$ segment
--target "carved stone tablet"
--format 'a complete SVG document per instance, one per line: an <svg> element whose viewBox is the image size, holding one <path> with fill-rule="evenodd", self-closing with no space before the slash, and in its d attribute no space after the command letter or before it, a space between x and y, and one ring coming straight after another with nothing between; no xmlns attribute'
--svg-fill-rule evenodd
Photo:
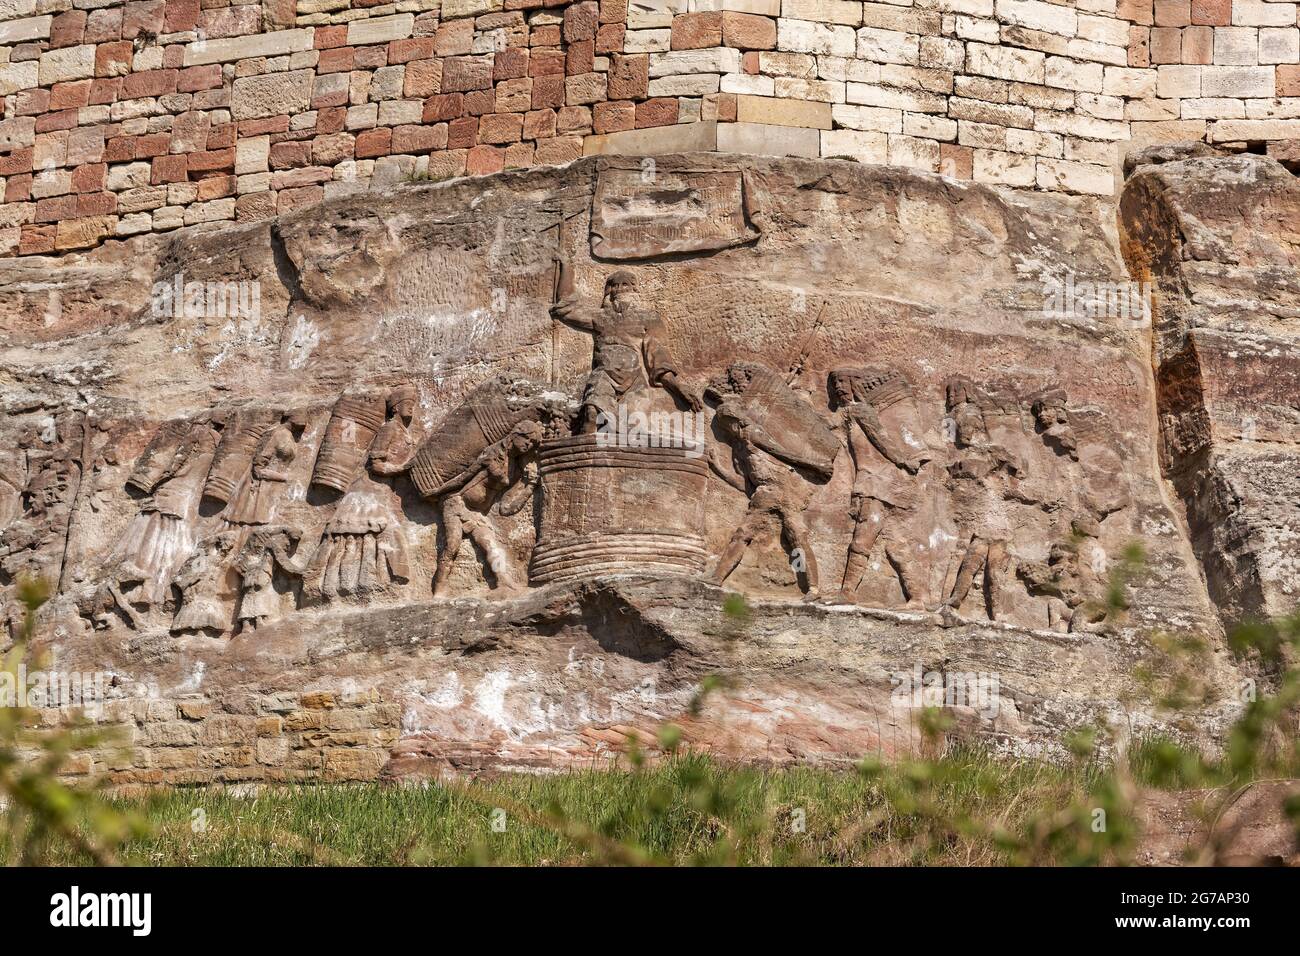
<svg viewBox="0 0 1300 956"><path fill-rule="evenodd" d="M669 171L661 169L627 168L605 168L600 172L593 201L591 225L591 249L594 256L609 260L643 259L666 254L719 250L746 243L758 237L759 231L746 216L743 174L739 171Z"/></svg>

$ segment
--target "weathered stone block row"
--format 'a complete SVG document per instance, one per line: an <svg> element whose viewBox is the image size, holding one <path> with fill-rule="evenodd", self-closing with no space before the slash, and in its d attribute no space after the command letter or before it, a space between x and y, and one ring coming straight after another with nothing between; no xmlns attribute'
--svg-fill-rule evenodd
<svg viewBox="0 0 1300 956"><path fill-rule="evenodd" d="M367 691L343 696L325 692L257 697L215 703L207 698L132 698L104 701L98 713L69 708L46 708L36 712L37 730L85 725L88 719L99 735L94 749L74 754L63 770L70 777L94 775L117 787L255 782L341 781L374 779L382 770L399 735L400 708Z"/></svg>

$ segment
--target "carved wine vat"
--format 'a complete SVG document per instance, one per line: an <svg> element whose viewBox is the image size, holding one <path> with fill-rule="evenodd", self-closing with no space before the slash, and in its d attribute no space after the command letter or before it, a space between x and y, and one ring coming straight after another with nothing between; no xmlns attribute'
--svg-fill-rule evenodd
<svg viewBox="0 0 1300 956"><path fill-rule="evenodd" d="M184 420L178 419L165 422L160 426L136 462L126 482L129 487L146 494L161 480L188 430L189 424Z"/></svg>
<svg viewBox="0 0 1300 956"><path fill-rule="evenodd" d="M585 434L544 443L540 451L541 501L540 535L530 563L530 580L539 584L600 574L624 572L697 573L703 569L707 556L702 535L708 472L708 464L702 457L689 457L682 448L644 447L602 447L599 435Z"/></svg>

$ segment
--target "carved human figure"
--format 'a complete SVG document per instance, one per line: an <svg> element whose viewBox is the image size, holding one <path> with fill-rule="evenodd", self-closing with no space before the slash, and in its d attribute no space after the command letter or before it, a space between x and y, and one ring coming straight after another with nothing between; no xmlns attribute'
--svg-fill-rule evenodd
<svg viewBox="0 0 1300 956"><path fill-rule="evenodd" d="M747 363L736 363L709 384L705 395L719 402L713 419L730 450L734 470L719 462L716 445L709 448L709 462L714 471L726 482L749 496L749 508L720 556L710 579L720 585L737 568L752 541L775 521L797 574L802 573L804 590L810 598L818 595L820 574L803 515L817 482L829 481L839 443L824 421L770 369Z"/></svg>
<svg viewBox="0 0 1300 956"><path fill-rule="evenodd" d="M320 542L306 571L307 585L312 595L328 601L340 596L361 595L386 588L394 583L406 583L410 577L407 542L399 520L381 499L382 492L365 476L356 481L324 528Z"/></svg>
<svg viewBox="0 0 1300 956"><path fill-rule="evenodd" d="M946 402L956 454L948 467L955 506L961 527L958 545L961 558L954 584L943 606L955 610L965 600L977 578L982 575L984 604L990 621L1005 618L1014 601L1010 593L1012 556L1009 545L1012 524L1009 512L1013 501L1021 500L1019 489L1028 469L1019 421L1019 401L1012 395L994 395L960 375L949 380L946 386Z"/></svg>
<svg viewBox="0 0 1300 956"><path fill-rule="evenodd" d="M236 621L239 632L254 630L279 617L280 598L274 587L274 574L277 566L289 574L299 574L301 569L296 557L288 554L289 545L293 542L296 532L283 526L257 528L247 539L233 564L240 578L240 593Z"/></svg>
<svg viewBox="0 0 1300 956"><path fill-rule="evenodd" d="M656 386L667 390L696 412L702 408L701 399L690 386L679 378L676 364L667 345L664 329L657 313L643 308L638 296L635 278L630 272L619 270L607 276L602 303L594 308L580 304L575 294L564 295L552 308L553 315L562 322L593 335L593 363L583 391L580 430L585 433L595 433L602 413L609 419L618 417L618 403L641 404L650 399L649 390ZM562 266L560 282L561 290L572 287L568 267Z"/></svg>
<svg viewBox="0 0 1300 956"><path fill-rule="evenodd" d="M407 470L418 446L411 436L410 429L418 393L415 385L405 384L392 389L386 399L387 418L376 434L371 444L369 455L371 469L377 474L387 476L395 475Z"/></svg>
<svg viewBox="0 0 1300 956"><path fill-rule="evenodd" d="M214 536L210 542L201 542L196 550L183 564L172 581L180 593L177 610L170 628L172 633L203 632L224 633L230 625L229 592L227 588L226 576L231 564L231 556L240 536L234 531L224 531Z"/></svg>
<svg viewBox="0 0 1300 956"><path fill-rule="evenodd" d="M120 621L132 629L139 630L144 623L134 604L141 598L141 589L144 583L143 573L128 563L121 563L104 574L93 591L78 601L78 614L90 622L93 629L99 631L112 629Z"/></svg>
<svg viewBox="0 0 1300 956"><path fill-rule="evenodd" d="M274 519L277 505L291 476L291 470L297 455L297 443L306 425L306 412L294 411L285 414L279 423L264 434L255 450L249 470L240 481L225 513L226 521L232 525L250 527L270 524Z"/></svg>
<svg viewBox="0 0 1300 956"><path fill-rule="evenodd" d="M442 500L442 513L445 542L438 556L438 564L433 583L434 597L445 596L455 561L466 536L482 551L486 564L492 569L498 588L507 591L522 590L524 582L499 540L490 517L493 508L502 516L515 515L531 498L539 478L534 454L547 433L544 424L533 420L525 420L516 424L507 436L486 448L469 467L434 491L429 497Z"/></svg>
<svg viewBox="0 0 1300 956"><path fill-rule="evenodd" d="M829 386L833 407L841 412L855 473L849 514L854 523L840 596L851 603L865 575L870 555L878 538L882 539L885 555L896 572L908 608L923 608L926 603L926 584L915 558L915 543L907 540L903 525L918 505L920 471L936 454L926 443L910 384L899 372L875 368L841 368L830 373Z"/></svg>
<svg viewBox="0 0 1300 956"><path fill-rule="evenodd" d="M44 579L52 587L57 587L62 579L75 500L81 484L87 424L84 415L69 415L53 419L24 436L27 479L22 492L21 513L5 528L0 528L0 572L9 579L28 576Z"/></svg>
<svg viewBox="0 0 1300 956"><path fill-rule="evenodd" d="M1104 565L1098 558L1100 553L1096 538L1099 529L1094 520L1085 518L1075 522L1073 540L1052 543L1047 562L1024 562L1017 570L1029 593L1047 599L1048 627L1058 631L1097 631L1105 628L1107 619L1105 606L1100 599L1104 591Z"/></svg>
<svg viewBox="0 0 1300 956"><path fill-rule="evenodd" d="M167 595L172 576L193 550L192 526L205 477L220 436L217 424L210 415L205 414L190 422L171 457L144 490L150 491L119 543L114 555L143 571L145 579L143 593L146 603L153 605L161 603Z"/></svg>

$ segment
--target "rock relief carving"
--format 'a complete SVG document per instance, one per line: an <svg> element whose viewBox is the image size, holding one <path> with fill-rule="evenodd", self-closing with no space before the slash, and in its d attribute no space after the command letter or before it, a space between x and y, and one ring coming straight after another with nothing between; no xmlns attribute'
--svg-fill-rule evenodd
<svg viewBox="0 0 1300 956"><path fill-rule="evenodd" d="M710 580L721 585L740 564L748 547L773 518L809 597L819 593L819 568L803 516L816 484L830 479L839 443L827 425L774 371L755 364L737 363L710 383L707 394L718 401L714 421L730 451L732 468L728 468L711 449L709 461L717 475L749 496L749 509L718 559Z"/></svg>
<svg viewBox="0 0 1300 956"><path fill-rule="evenodd" d="M841 415L854 472L849 512L852 530L839 599L851 603L861 585L876 541L881 539L886 558L896 574L908 609L923 609L932 606L924 572L918 565L918 542L907 534L907 521L923 502L923 484L932 477L921 472L939 455L927 442L911 385L899 372L877 368L844 368L833 371L828 382L833 406Z"/></svg>
<svg viewBox="0 0 1300 956"><path fill-rule="evenodd" d="M600 304L579 300L569 270L561 267L553 318L593 336L593 364L578 394L505 374L486 380L431 428L415 422L420 390L410 382L379 389L349 388L326 412L253 407L214 410L161 424L126 476L126 487L141 502L81 607L92 628L164 626L177 635L253 633L289 612L338 600L364 603L454 597L452 569L467 543L483 558L483 580L502 595L556 582L610 573L702 575L717 585L731 580L751 549L781 546L807 599L821 598L825 563L844 555L843 572L827 599L1073 630L1101 628L1096 605L1105 588L1104 522L1131 503L1117 448L1099 411L1071 406L1064 389L1052 384L1032 394L959 376L921 385L896 368L851 364L827 370L825 395L796 392L788 377L754 361L684 374L655 310L640 302L634 275L621 269L604 277ZM72 423L59 441L34 442L4 463L9 521L0 558L8 575L43 546L36 525L70 506L82 468ZM432 509L436 555L412 548L412 487ZM737 524L722 526L709 502L725 500L729 487L746 495L745 509ZM536 536L524 564L518 515L530 513ZM862 597L867 577L902 596L901 602Z"/></svg>
<svg viewBox="0 0 1300 956"><path fill-rule="evenodd" d="M646 167L628 169L606 168L600 172L593 201L590 239L592 254L602 259L633 260L673 254L719 250L749 242L759 237L759 230L749 215L746 176L738 171L674 171L654 169L651 175Z"/></svg>

